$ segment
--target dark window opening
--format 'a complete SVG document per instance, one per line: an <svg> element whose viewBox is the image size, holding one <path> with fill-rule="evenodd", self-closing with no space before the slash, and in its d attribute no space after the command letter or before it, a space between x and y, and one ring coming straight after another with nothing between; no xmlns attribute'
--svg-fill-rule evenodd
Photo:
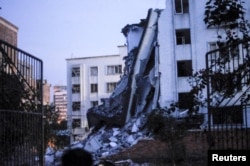
<svg viewBox="0 0 250 166"><path fill-rule="evenodd" d="M179 108L182 109L191 109L193 106L193 99L194 101L193 94L191 93L180 93L178 94L179 100Z"/></svg>
<svg viewBox="0 0 250 166"><path fill-rule="evenodd" d="M189 13L189 4L188 0L175 0L175 12L180 14L181 13Z"/></svg>
<svg viewBox="0 0 250 166"><path fill-rule="evenodd" d="M73 102L72 105L72 110L75 111L80 111L80 102Z"/></svg>
<svg viewBox="0 0 250 166"><path fill-rule="evenodd" d="M177 63L177 67L178 77L181 77L192 76L192 62L191 60L187 60L185 61L178 61Z"/></svg>
<svg viewBox="0 0 250 166"><path fill-rule="evenodd" d="M74 84L72 87L72 93L80 93L80 84Z"/></svg>
<svg viewBox="0 0 250 166"><path fill-rule="evenodd" d="M98 92L98 84L91 84L91 93L94 93Z"/></svg>
<svg viewBox="0 0 250 166"><path fill-rule="evenodd" d="M191 44L190 29L183 29L179 30L176 30L176 44L178 45Z"/></svg>
<svg viewBox="0 0 250 166"><path fill-rule="evenodd" d="M107 93L109 93L113 92L116 87L117 83L115 82L110 82L112 83L107 83Z"/></svg>
<svg viewBox="0 0 250 166"><path fill-rule="evenodd" d="M72 77L79 77L80 75L80 67L73 67L72 70Z"/></svg>
<svg viewBox="0 0 250 166"><path fill-rule="evenodd" d="M81 126L81 119L73 119L72 123L72 127L73 129L76 128L80 128Z"/></svg>

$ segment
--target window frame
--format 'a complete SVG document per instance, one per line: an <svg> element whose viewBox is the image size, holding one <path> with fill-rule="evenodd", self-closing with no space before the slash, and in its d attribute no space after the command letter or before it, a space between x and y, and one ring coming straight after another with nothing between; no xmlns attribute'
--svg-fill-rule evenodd
<svg viewBox="0 0 250 166"><path fill-rule="evenodd" d="M90 68L90 76L98 76L98 66L93 66L91 67Z"/></svg>
<svg viewBox="0 0 250 166"><path fill-rule="evenodd" d="M105 68L107 69L106 73L107 75L111 75L122 74L122 65L109 65Z"/></svg>
<svg viewBox="0 0 250 166"><path fill-rule="evenodd" d="M115 89L117 85L117 82L107 82L106 85L106 92L108 93L112 93Z"/></svg>
<svg viewBox="0 0 250 166"><path fill-rule="evenodd" d="M90 92L93 93L97 93L98 91L98 84L97 83L94 83L90 84Z"/></svg>
<svg viewBox="0 0 250 166"><path fill-rule="evenodd" d="M185 45L193 43L191 41L191 33L189 28L186 29L176 29L175 32L176 41L176 45ZM180 41L179 39L181 39L181 43Z"/></svg>
<svg viewBox="0 0 250 166"><path fill-rule="evenodd" d="M80 84L73 84L72 87L72 94L79 93L80 93L81 87L80 89Z"/></svg>
<svg viewBox="0 0 250 166"><path fill-rule="evenodd" d="M80 111L81 107L81 102L77 101L76 102L72 102L72 111Z"/></svg>
<svg viewBox="0 0 250 166"><path fill-rule="evenodd" d="M72 127L73 129L77 128L81 128L81 119L79 118L77 119L73 119L72 122Z"/></svg>
<svg viewBox="0 0 250 166"><path fill-rule="evenodd" d="M71 70L71 77L80 77L80 67L72 67ZM73 70L76 69L76 71Z"/></svg>
<svg viewBox="0 0 250 166"><path fill-rule="evenodd" d="M189 13L189 0L174 0L174 4L175 6L174 11L175 9L175 14L180 14ZM179 11L178 9L179 7Z"/></svg>

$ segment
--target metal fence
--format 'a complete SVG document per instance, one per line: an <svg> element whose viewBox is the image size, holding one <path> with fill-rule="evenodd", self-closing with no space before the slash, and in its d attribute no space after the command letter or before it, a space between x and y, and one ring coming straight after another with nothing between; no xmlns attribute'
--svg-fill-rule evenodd
<svg viewBox="0 0 250 166"><path fill-rule="evenodd" d="M7 166L38 166L43 165L44 155L44 146L43 137L44 139L42 98L43 94L42 88L43 78L43 62L39 59L7 43L0 40L0 148L0 165Z"/></svg>
<svg viewBox="0 0 250 166"><path fill-rule="evenodd" d="M250 39L239 41L231 45L226 45L215 50L211 51L206 54L206 59L207 83L208 113L209 144L211 149L250 149L250 135L249 131L250 123L250 51Z"/></svg>

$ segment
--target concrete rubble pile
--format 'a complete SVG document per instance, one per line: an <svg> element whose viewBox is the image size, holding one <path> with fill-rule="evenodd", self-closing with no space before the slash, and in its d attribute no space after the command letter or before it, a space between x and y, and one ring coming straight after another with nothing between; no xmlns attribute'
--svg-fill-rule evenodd
<svg viewBox="0 0 250 166"><path fill-rule="evenodd" d="M141 114L139 118L133 118L128 122L122 128L118 128L114 127L112 128L105 126L94 132L93 130L90 134L88 138L83 141L73 143L70 147L66 147L65 149L70 148L82 148L88 151L92 154L95 161L99 161L101 159L111 155L116 154L124 150L125 150L134 145L140 140L152 140L153 138L149 131L145 127L147 120L147 116ZM64 151L53 151L52 149L48 148L46 151L45 161L46 159L46 166L60 165L60 159ZM129 165L134 165L134 163L129 159L129 161L123 161L131 164ZM117 162L123 162L122 160Z"/></svg>
<svg viewBox="0 0 250 166"><path fill-rule="evenodd" d="M78 143L72 146L72 148L79 147L83 148L88 151L92 153L96 159L98 158L102 158L113 154L117 154L117 153L134 145L140 140L145 139L152 139L151 135L150 134L144 127L146 123L146 116L143 115L139 118L134 118L129 121L123 128L109 128L105 126L100 129L96 132L90 135L85 141L81 142Z"/></svg>

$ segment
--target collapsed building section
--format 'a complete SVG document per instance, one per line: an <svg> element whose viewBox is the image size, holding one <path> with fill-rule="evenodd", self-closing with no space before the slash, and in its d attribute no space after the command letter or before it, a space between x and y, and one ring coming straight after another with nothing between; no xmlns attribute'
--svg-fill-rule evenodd
<svg viewBox="0 0 250 166"><path fill-rule="evenodd" d="M122 32L127 39L128 55L124 58L125 62L124 72L114 91L110 97L102 100L103 104L89 109L87 113L87 116L89 127L96 126L101 126L104 124L110 126L123 126L131 117L140 115L143 112L149 112L157 107L157 104L159 96L159 85L160 73L158 69L159 59L158 46L157 41L158 19L162 10L154 10L150 9L146 19L141 20L141 22L137 24L127 25L122 29Z"/></svg>

